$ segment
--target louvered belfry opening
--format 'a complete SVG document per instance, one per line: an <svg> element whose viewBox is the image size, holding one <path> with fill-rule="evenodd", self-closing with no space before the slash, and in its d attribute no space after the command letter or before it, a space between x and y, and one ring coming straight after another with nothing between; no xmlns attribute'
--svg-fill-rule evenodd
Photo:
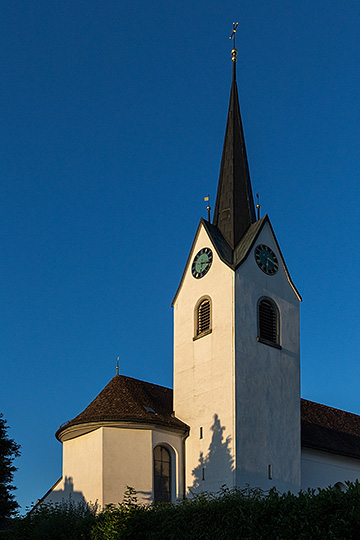
<svg viewBox="0 0 360 540"><path fill-rule="evenodd" d="M210 329L210 300L206 299L200 303L200 304L198 308L197 329L197 335L199 335Z"/></svg>
<svg viewBox="0 0 360 540"><path fill-rule="evenodd" d="M156 446L153 453L154 461L154 503L156 504L160 502L171 502L171 457L169 451L163 446Z"/></svg>
<svg viewBox="0 0 360 540"><path fill-rule="evenodd" d="M262 299L259 303L259 338L278 345L278 320L277 313L276 309L274 305L271 301L266 299Z"/></svg>

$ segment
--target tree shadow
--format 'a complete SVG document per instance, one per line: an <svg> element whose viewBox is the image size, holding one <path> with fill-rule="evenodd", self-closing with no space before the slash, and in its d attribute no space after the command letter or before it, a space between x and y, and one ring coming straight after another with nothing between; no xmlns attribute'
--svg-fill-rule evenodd
<svg viewBox="0 0 360 540"><path fill-rule="evenodd" d="M70 499L76 503L86 503L83 493L79 491L75 491L74 488L73 477L65 477L63 483L63 489L57 489L57 485L61 486L62 477L40 500L37 501L35 506L44 503L59 503Z"/></svg>
<svg viewBox="0 0 360 540"><path fill-rule="evenodd" d="M74 488L73 477L65 477L64 482L62 476L42 498L37 500L34 508L44 503L55 504L70 500L75 503L84 503L89 506L98 506L97 501L87 501L81 491L75 491ZM139 500L139 503L149 504L153 502L153 496L151 491L133 490L133 502ZM119 499L111 502L110 504L119 504L122 499L122 502L129 501L128 491L133 488L127 488L122 495L119 492Z"/></svg>
<svg viewBox="0 0 360 540"><path fill-rule="evenodd" d="M231 454L230 447L231 439L230 435L224 438L224 432L227 426L222 426L219 417L215 414L213 423L211 429L213 433L211 442L206 455L202 452L200 452L198 465L193 469L192 474L194 479L192 486L189 487L189 491L193 494L197 494L203 491L209 491L213 492L218 491L223 485L233 485L234 460Z"/></svg>
<svg viewBox="0 0 360 540"><path fill-rule="evenodd" d="M136 490L136 494L138 499L141 504L151 504L153 501L153 493L150 491L146 491Z"/></svg>

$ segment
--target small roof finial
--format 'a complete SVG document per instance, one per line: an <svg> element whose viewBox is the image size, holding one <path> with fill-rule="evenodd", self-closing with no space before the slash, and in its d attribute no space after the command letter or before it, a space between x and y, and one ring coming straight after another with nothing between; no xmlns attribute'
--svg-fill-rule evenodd
<svg viewBox="0 0 360 540"><path fill-rule="evenodd" d="M210 223L210 213L211 209L210 204L210 195L209 195L205 197L204 196L204 201L207 202L208 202L207 208L208 214L208 220Z"/></svg>
<svg viewBox="0 0 360 540"><path fill-rule="evenodd" d="M256 206L257 212L257 220L261 219L260 218L260 206L261 208L259 195L260 194L256 193L257 202Z"/></svg>
<svg viewBox="0 0 360 540"><path fill-rule="evenodd" d="M236 48L235 40L237 28L239 23L237 22L233 22L233 28L231 36L230 35L229 39L233 40L233 48L231 52L232 56L232 61L235 62L236 62L237 58L237 52L238 52Z"/></svg>
<svg viewBox="0 0 360 540"><path fill-rule="evenodd" d="M117 357L116 373L116 375L119 375L119 357Z"/></svg>

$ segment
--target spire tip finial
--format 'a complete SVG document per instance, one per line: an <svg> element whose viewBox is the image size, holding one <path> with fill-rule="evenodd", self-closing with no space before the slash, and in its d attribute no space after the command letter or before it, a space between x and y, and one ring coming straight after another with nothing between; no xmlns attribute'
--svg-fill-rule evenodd
<svg viewBox="0 0 360 540"><path fill-rule="evenodd" d="M233 40L233 48L231 52L232 56L232 61L235 62L236 62L237 58L237 52L238 52L236 48L235 41L236 33L239 22L233 22L233 28L231 36L230 35L229 39Z"/></svg>
<svg viewBox="0 0 360 540"><path fill-rule="evenodd" d="M119 375L119 357L117 357L116 373L116 375Z"/></svg>

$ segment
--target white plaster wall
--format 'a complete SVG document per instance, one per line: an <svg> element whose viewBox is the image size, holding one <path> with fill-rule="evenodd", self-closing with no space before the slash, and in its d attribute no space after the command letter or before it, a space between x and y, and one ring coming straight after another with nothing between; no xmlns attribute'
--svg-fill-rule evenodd
<svg viewBox="0 0 360 540"><path fill-rule="evenodd" d="M97 501L100 506L103 506L103 491L102 487L103 467L103 430L101 428L80 437L63 442L63 478L73 478L74 486L74 491L78 491L82 493L86 501L94 503Z"/></svg>
<svg viewBox="0 0 360 540"><path fill-rule="evenodd" d="M152 502L152 451L151 430L147 429L131 429L111 427L103 428L103 500L105 504L122 502L125 491L128 486L134 488L137 493L138 502Z"/></svg>
<svg viewBox="0 0 360 540"><path fill-rule="evenodd" d="M236 270L236 305L235 309L236 331L236 436L237 448L236 457L237 469L236 484L242 486L248 484L266 489L275 486L282 491L287 490L298 491L300 487L300 365L299 332L299 301L286 275L275 240L268 224L266 223L245 262ZM277 305L280 313L280 322L281 350L275 348L257 341L258 332L257 323L257 303L261 296L271 297ZM254 248L261 243L268 245L275 253L280 264L278 272L270 277L260 270L255 261ZM269 479L269 464L272 468L272 480Z"/></svg>
<svg viewBox="0 0 360 540"><path fill-rule="evenodd" d="M61 480L54 488L44 500L45 503L50 502L60 502L71 497L74 502L84 501L92 503L97 503L101 506L103 505L102 472L103 454L102 447L103 433L101 428L100 428L83 435L63 442L63 475Z"/></svg>
<svg viewBox="0 0 360 540"><path fill-rule="evenodd" d="M360 478L360 460L344 456L341 456L307 448L302 448L301 458L302 478L301 487L304 491L309 488L325 488L330 485L334 485L338 482L345 484L346 481L354 481Z"/></svg>
<svg viewBox="0 0 360 540"><path fill-rule="evenodd" d="M186 442L186 489L196 491L204 490L217 491L223 484L234 485L233 469L234 463L234 303L234 272L220 260L204 228L200 226L199 233L195 241L185 273L183 282L174 305L174 406L176 416L191 427L190 435ZM210 296L212 303L212 333L194 341L194 309L199 299L205 295ZM210 247L213 252L213 263L208 273L202 279L195 279L191 274L191 266L194 256L202 247ZM203 438L200 440L200 427L203 427Z"/></svg>

